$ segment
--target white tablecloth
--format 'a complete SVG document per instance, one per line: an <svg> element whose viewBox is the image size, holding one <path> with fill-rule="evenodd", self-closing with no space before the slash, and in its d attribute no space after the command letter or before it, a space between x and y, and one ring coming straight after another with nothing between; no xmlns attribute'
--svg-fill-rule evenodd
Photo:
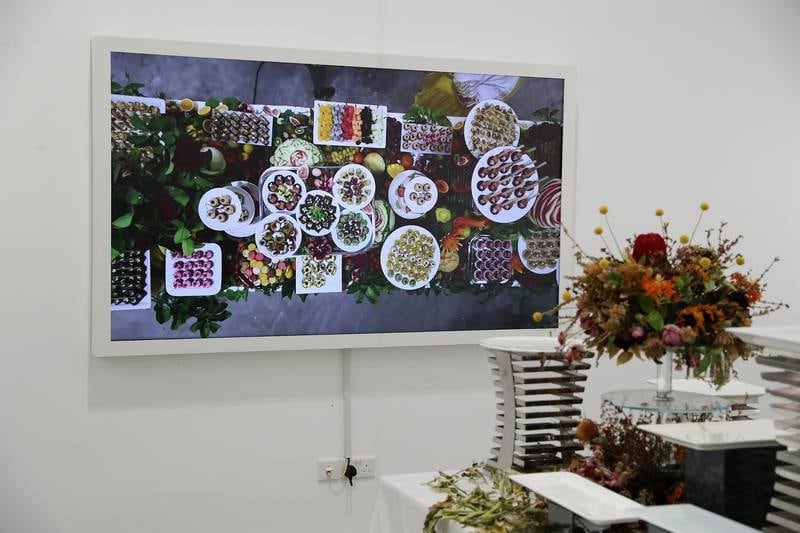
<svg viewBox="0 0 800 533"><path fill-rule="evenodd" d="M407 474L382 476L379 481L378 493L371 520L370 533L410 533L421 532L428 509L431 505L445 499L445 495L433 491L423 484L435 478L436 472ZM470 531L450 521L441 522L437 530L442 533L452 533Z"/></svg>

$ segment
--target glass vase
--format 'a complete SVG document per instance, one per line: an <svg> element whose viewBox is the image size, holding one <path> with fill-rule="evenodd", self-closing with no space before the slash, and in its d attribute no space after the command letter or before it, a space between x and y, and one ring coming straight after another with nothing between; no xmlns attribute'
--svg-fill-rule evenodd
<svg viewBox="0 0 800 533"><path fill-rule="evenodd" d="M672 384L673 362L673 351L668 349L662 357L660 363L655 364L657 373L656 378L656 401L668 401L672 399Z"/></svg>

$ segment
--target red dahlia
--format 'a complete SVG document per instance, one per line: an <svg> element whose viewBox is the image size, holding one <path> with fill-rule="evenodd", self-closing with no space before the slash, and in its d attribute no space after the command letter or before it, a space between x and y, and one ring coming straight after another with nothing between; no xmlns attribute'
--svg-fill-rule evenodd
<svg viewBox="0 0 800 533"><path fill-rule="evenodd" d="M634 241L632 256L637 262L641 257L646 255L652 258L657 255L661 255L666 254L667 250L666 243L662 236L656 233L639 234Z"/></svg>

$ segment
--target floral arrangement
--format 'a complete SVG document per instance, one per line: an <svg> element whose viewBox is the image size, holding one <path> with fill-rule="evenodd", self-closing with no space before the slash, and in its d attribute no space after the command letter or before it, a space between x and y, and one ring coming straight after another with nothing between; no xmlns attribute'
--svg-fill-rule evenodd
<svg viewBox="0 0 800 533"><path fill-rule="evenodd" d="M696 242L695 238L703 215L710 207L702 202L699 216L691 234L674 239L669 234L669 223L664 221L662 209L655 211L661 225L661 232L639 234L620 248L608 219L608 207L599 207L615 247L611 248L603 236L604 227L597 227L593 232L603 240L600 256L588 254L575 243L577 262L584 272L572 278L572 288L562 292L562 303L545 313L533 313L534 321L542 320L544 314L558 314L562 308L574 305L574 312L563 317L566 327L560 338L565 347L569 338L583 336L587 347L616 359L620 365L636 357L660 361L668 350L676 354L678 368L685 366L696 377L707 378L719 387L729 380L732 362L739 358L749 358L753 348L725 330L729 327L749 326L753 317L766 315L788 305L763 301L764 277L779 258L774 258L761 274L731 270L745 265L745 258L734 251L742 237L728 238L725 234L726 224L722 223L717 230L706 230L704 242Z"/></svg>
<svg viewBox="0 0 800 533"><path fill-rule="evenodd" d="M440 472L435 479L426 484L434 490L447 495L446 499L431 506L426 517L423 530L424 533L434 533L440 521L448 519L479 533L528 533L550 531L554 529L547 526L548 512L546 503L517 484L512 482L503 470L488 467L485 463L473 462L471 466L453 474Z"/></svg>
<svg viewBox="0 0 800 533"><path fill-rule="evenodd" d="M590 447L592 454L585 456L575 455L566 469L645 505L682 503L685 489L683 467L685 449L668 442L654 435L637 429L637 425L653 422L652 415L643 415L635 421L617 408L609 406L604 408L600 423L587 418L581 421L576 431L579 442Z"/></svg>

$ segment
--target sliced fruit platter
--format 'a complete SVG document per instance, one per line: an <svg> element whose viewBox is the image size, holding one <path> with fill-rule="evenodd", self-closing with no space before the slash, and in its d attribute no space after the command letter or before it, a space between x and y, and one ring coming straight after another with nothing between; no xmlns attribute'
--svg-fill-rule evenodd
<svg viewBox="0 0 800 533"><path fill-rule="evenodd" d="M314 144L338 146L353 146L365 148L386 148L386 128L387 110L386 106L326 101L314 101L314 123L313 138Z"/></svg>

